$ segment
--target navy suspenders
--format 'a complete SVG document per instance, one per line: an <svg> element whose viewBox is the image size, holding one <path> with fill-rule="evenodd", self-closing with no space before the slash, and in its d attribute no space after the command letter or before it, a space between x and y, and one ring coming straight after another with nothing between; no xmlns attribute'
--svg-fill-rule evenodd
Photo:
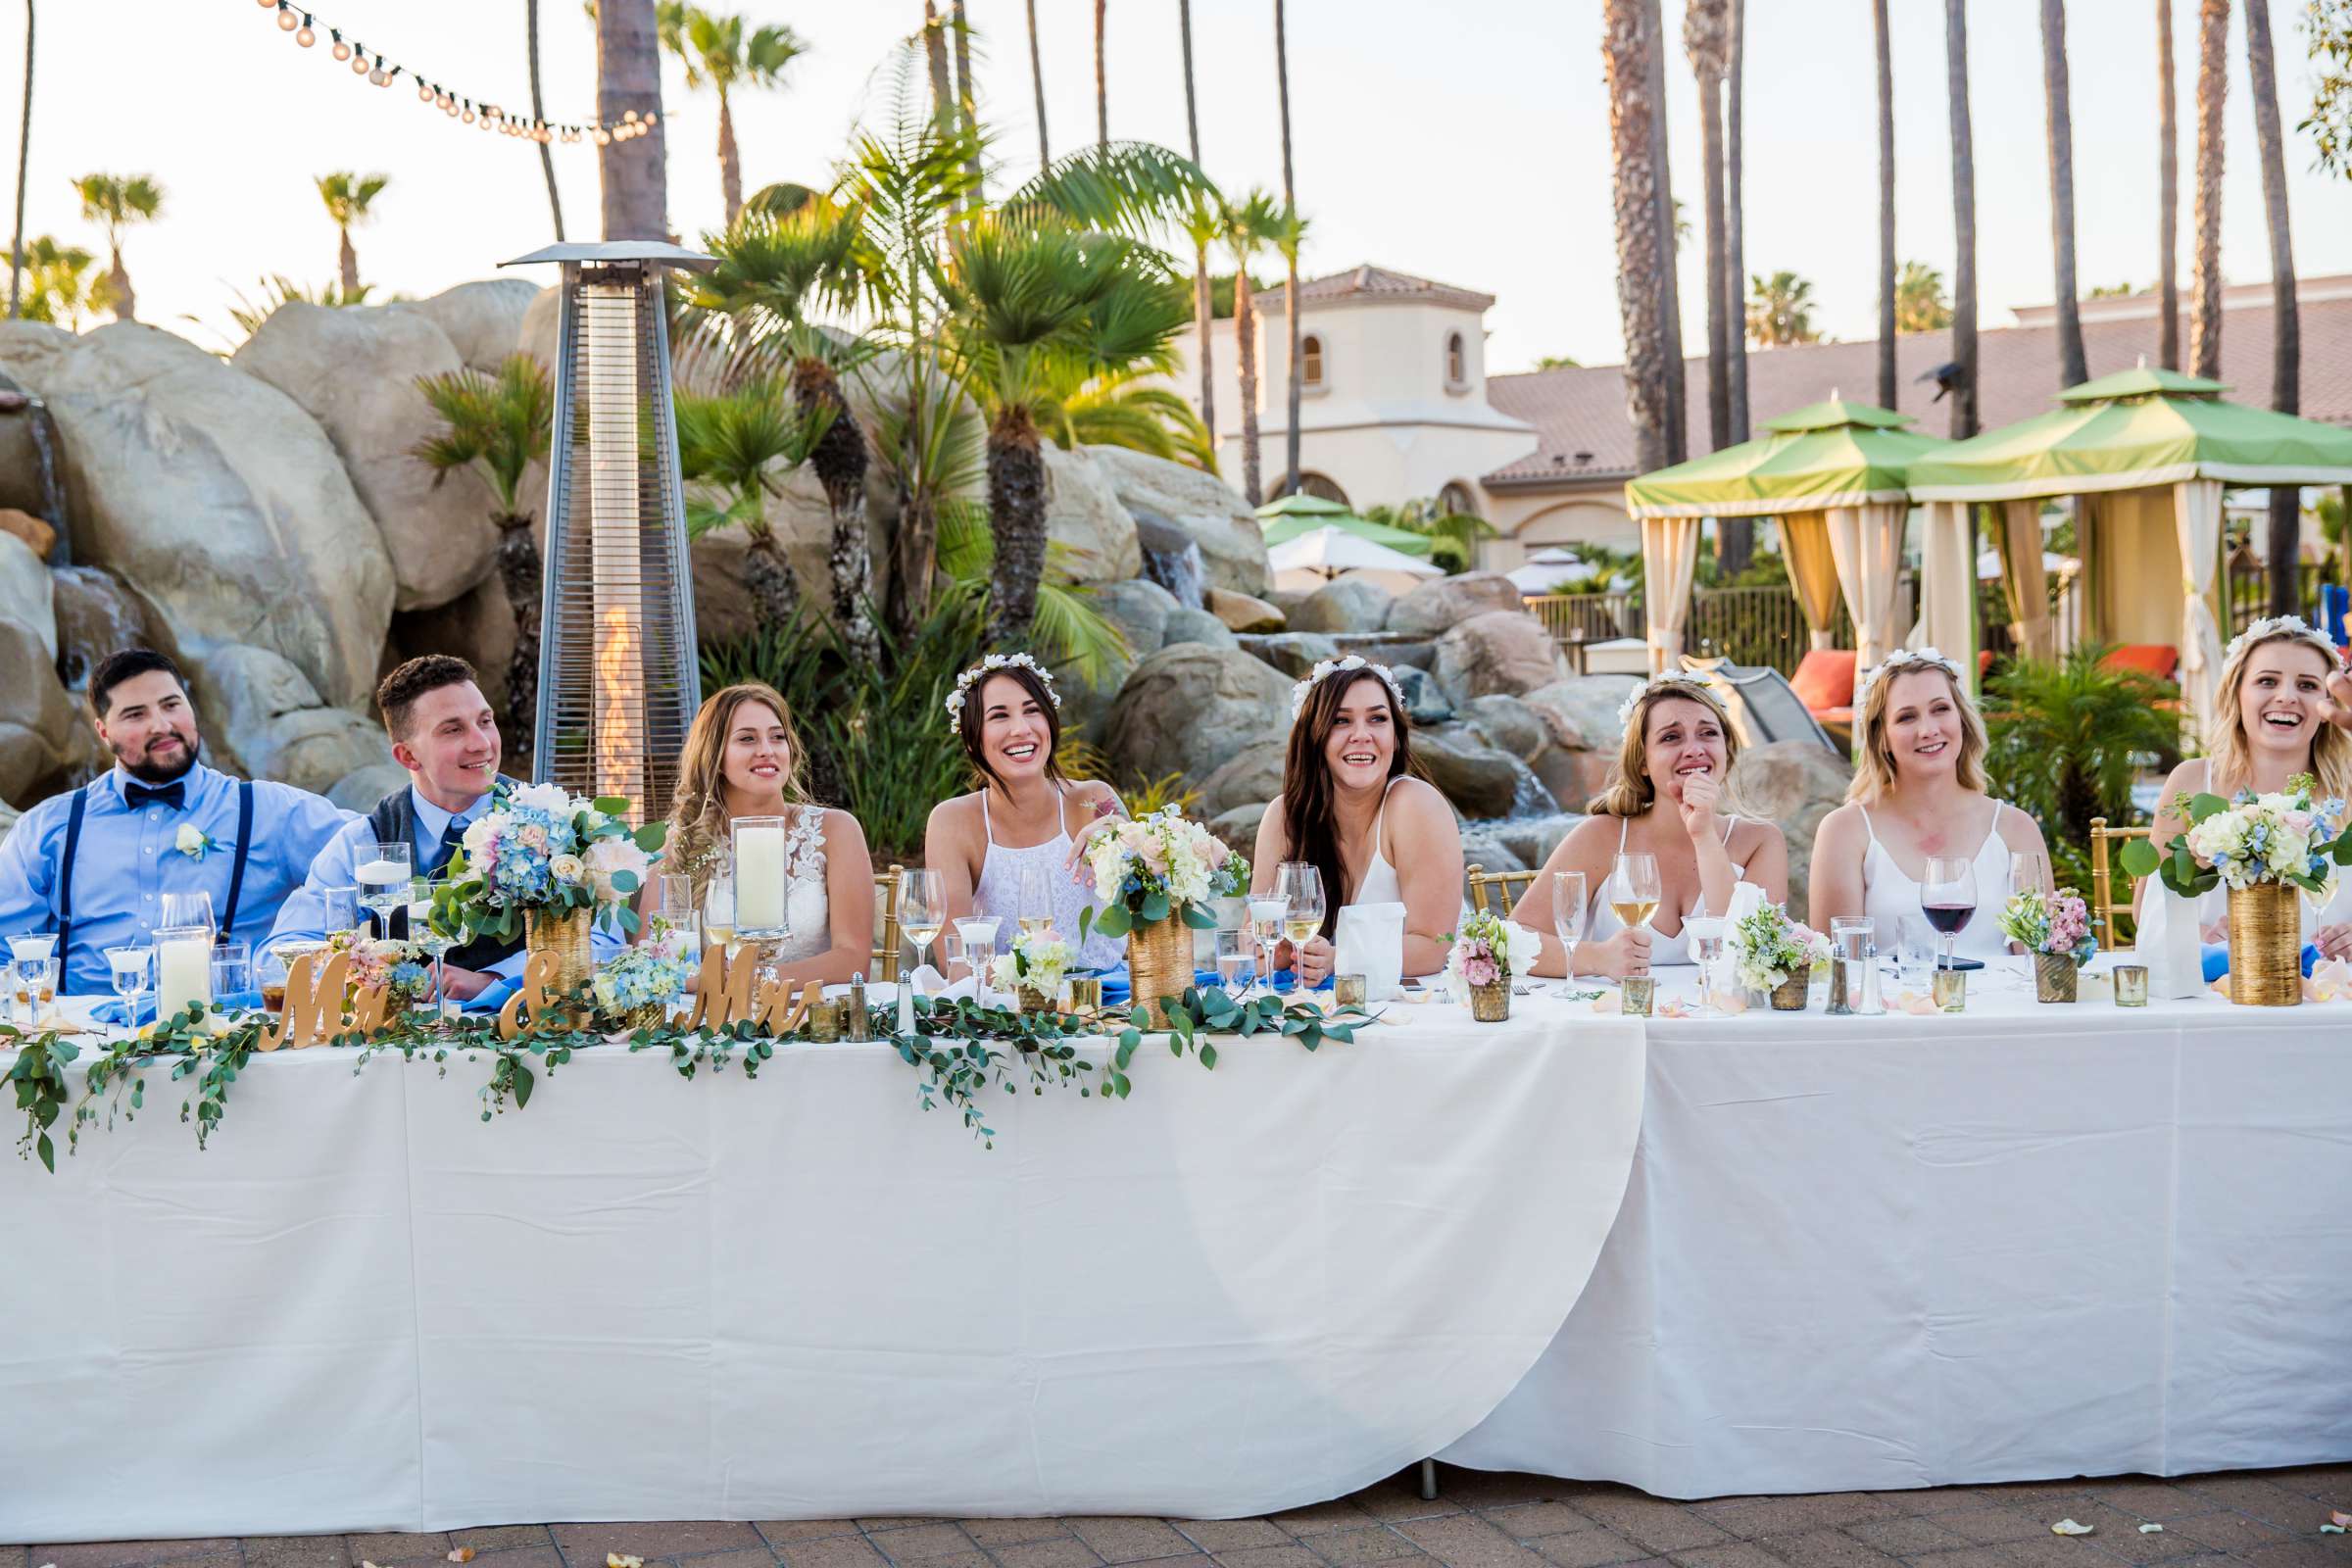
<svg viewBox="0 0 2352 1568"><path fill-rule="evenodd" d="M226 943L231 939L239 907L242 884L245 875L254 812L254 783L250 779L239 782L237 844L226 905L217 932L217 943Z"/></svg>
<svg viewBox="0 0 2352 1568"><path fill-rule="evenodd" d="M75 792L71 806L59 872L58 908L59 929L57 950L61 963L68 960L72 943L73 878L88 797L87 787ZM216 938L221 943L230 940L239 909L253 825L255 785L250 779L239 782L237 838L228 894Z"/></svg>

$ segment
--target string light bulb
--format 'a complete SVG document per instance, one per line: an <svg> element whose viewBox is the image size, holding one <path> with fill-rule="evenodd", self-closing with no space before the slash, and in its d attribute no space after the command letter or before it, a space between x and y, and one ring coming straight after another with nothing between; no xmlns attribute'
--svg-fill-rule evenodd
<svg viewBox="0 0 2352 1568"><path fill-rule="evenodd" d="M277 24L281 30L292 32L302 24L295 14L290 10L281 9L278 13Z"/></svg>
<svg viewBox="0 0 2352 1568"><path fill-rule="evenodd" d="M351 62L352 69L355 74L365 75L370 70L365 54L357 55Z"/></svg>
<svg viewBox="0 0 2352 1568"><path fill-rule="evenodd" d="M339 62L348 59L352 52L351 45L342 38L338 30L331 30L333 38L332 57Z"/></svg>
<svg viewBox="0 0 2352 1568"><path fill-rule="evenodd" d="M419 82L417 92L419 101L425 103L432 103L434 96L432 90L428 84Z"/></svg>
<svg viewBox="0 0 2352 1568"><path fill-rule="evenodd" d="M476 122L476 114L469 104L464 108L461 117L461 122L470 124Z"/></svg>
<svg viewBox="0 0 2352 1568"><path fill-rule="evenodd" d="M378 64L368 72L368 79L371 84L381 87L388 85L391 78L389 74L382 66L379 59Z"/></svg>

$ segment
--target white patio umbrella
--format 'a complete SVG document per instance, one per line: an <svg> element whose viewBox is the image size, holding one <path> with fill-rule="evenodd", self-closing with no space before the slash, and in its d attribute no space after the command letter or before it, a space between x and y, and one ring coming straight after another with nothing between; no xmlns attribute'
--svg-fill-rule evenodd
<svg viewBox="0 0 2352 1568"><path fill-rule="evenodd" d="M1268 551L1268 564L1275 573L1275 588L1286 591L1309 591L1341 576L1368 580L1397 595L1407 591L1421 580L1445 575L1443 568L1339 527L1327 526L1299 535Z"/></svg>
<svg viewBox="0 0 2352 1568"><path fill-rule="evenodd" d="M1525 594L1546 593L1561 581L1589 574L1589 570L1581 559L1568 550L1547 546L1531 554L1524 564L1505 574Z"/></svg>

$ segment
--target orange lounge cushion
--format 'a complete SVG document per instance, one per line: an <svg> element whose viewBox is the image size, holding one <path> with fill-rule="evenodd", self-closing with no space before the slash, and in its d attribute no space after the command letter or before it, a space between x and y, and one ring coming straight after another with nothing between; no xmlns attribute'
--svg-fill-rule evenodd
<svg viewBox="0 0 2352 1568"><path fill-rule="evenodd" d="M1818 717L1828 717L1833 710L1842 711L1845 718L1850 719L1850 707L1854 693L1857 654L1851 650L1816 650L1805 653L1790 682L1791 688L1806 708Z"/></svg>
<svg viewBox="0 0 2352 1568"><path fill-rule="evenodd" d="M2119 645L2103 657L2101 665L2113 669L2134 669L2163 680L2173 680L2178 663L2178 649L2171 645Z"/></svg>

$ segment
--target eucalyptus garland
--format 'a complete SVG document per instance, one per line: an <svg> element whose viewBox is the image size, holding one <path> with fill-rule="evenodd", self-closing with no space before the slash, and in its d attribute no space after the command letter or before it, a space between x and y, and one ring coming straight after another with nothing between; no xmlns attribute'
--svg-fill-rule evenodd
<svg viewBox="0 0 2352 1568"><path fill-rule="evenodd" d="M916 1072L919 1107L949 1106L986 1148L996 1135L980 1103L985 1092L1076 1088L1082 1098L1125 1101L1133 1088L1128 1069L1149 1033L1164 1033L1171 1054L1214 1070L1218 1053L1208 1036L1288 1039L1312 1052L1326 1041L1349 1042L1367 1014L1333 1015L1272 996L1241 1001L1214 987L1188 989L1164 1007L1174 1027L1157 1031L1146 1006L1133 1006L1114 1036L1104 1028L1121 1017L1021 1012L963 1000L915 1001L913 1033L897 1036L893 1008L868 1008L866 1033ZM371 1033L339 1035L324 1049L356 1049L355 1075L378 1054L397 1054L408 1064L427 1059L445 1076L452 1060L490 1066L480 1094L482 1122L528 1105L538 1083L586 1048L666 1053L682 1079L734 1066L751 1081L780 1044L808 1043L805 1029L769 1035L748 1020L714 1028L647 1027L618 1038L572 1021L587 1014L555 1010L518 1037L502 1038L495 1018L473 1015L394 1024ZM145 1075L149 1068L168 1067L168 1081L188 1084L179 1119L194 1126L200 1150L223 1118L229 1095L261 1042L267 1016L210 1014L193 1004L134 1037L114 1042L89 1059L81 1094L67 1122L68 1152L76 1152L82 1129L134 1119L144 1106ZM71 1097L66 1068L82 1057L82 1049L61 1031L31 1033L0 1023L0 1049L18 1052L6 1078L26 1120L17 1151L55 1171L54 1126L67 1115ZM1098 1063L1080 1054L1080 1040L1107 1043L1109 1058Z"/></svg>

